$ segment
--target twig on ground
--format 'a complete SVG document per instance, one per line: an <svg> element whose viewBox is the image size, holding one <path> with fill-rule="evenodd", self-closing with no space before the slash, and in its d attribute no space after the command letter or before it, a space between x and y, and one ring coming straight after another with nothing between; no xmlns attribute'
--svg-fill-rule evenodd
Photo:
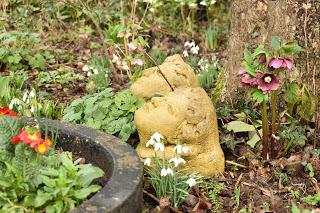
<svg viewBox="0 0 320 213"><path fill-rule="evenodd" d="M237 189L243 176L243 173L241 173L237 180L234 188L234 192L236 192Z"/></svg>
<svg viewBox="0 0 320 213"><path fill-rule="evenodd" d="M231 161L226 160L225 162L228 164L229 164L243 168L248 168L248 167L238 163Z"/></svg>

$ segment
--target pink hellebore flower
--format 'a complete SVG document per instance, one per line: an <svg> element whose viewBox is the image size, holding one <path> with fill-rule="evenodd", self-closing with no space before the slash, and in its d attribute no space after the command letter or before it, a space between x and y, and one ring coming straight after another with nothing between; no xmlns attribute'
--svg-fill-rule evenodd
<svg viewBox="0 0 320 213"><path fill-rule="evenodd" d="M264 93L268 93L269 91L273 91L278 89L280 84L278 79L277 79L276 75L275 75L271 73L257 73L259 78L257 79L257 83L259 90L260 88L263 92Z"/></svg>
<svg viewBox="0 0 320 213"><path fill-rule="evenodd" d="M293 60L289 58L282 57L278 57L276 58L271 58L268 64L268 67L277 69L279 68L292 69L293 65Z"/></svg>

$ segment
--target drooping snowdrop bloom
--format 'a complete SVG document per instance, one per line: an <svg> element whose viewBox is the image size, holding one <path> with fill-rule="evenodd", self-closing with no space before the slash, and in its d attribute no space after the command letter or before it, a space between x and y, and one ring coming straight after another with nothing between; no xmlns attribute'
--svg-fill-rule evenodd
<svg viewBox="0 0 320 213"><path fill-rule="evenodd" d="M181 163L185 164L186 162L183 158L179 157L175 157L171 159L170 158L169 163L173 162L175 167L178 167L180 163L181 165Z"/></svg>
<svg viewBox="0 0 320 213"><path fill-rule="evenodd" d="M25 91L23 96L22 101L25 102L28 96L28 91Z"/></svg>
<svg viewBox="0 0 320 213"><path fill-rule="evenodd" d="M146 144L146 147L149 147L151 144L153 146L155 142L153 138L152 138L149 140L148 141Z"/></svg>
<svg viewBox="0 0 320 213"><path fill-rule="evenodd" d="M163 152L164 150L164 145L160 142L156 142L154 145L154 149L156 152L159 151Z"/></svg>
<svg viewBox="0 0 320 213"><path fill-rule="evenodd" d="M166 176L170 174L171 175L173 175L173 173L172 169L168 168L169 169L163 168L161 171L160 175L162 176Z"/></svg>
<svg viewBox="0 0 320 213"><path fill-rule="evenodd" d="M144 165L149 166L151 165L151 159L150 158L146 158L144 162Z"/></svg>
<svg viewBox="0 0 320 213"><path fill-rule="evenodd" d="M190 152L191 152L191 148L190 148L186 146L185 146L183 147L182 148L182 153L186 154Z"/></svg>
<svg viewBox="0 0 320 213"><path fill-rule="evenodd" d="M160 133L156 132L150 137L153 139L157 142L158 142L162 141L160 140L164 138Z"/></svg>
<svg viewBox="0 0 320 213"><path fill-rule="evenodd" d="M184 50L182 54L183 54L183 57L188 57L189 55L188 51L186 50Z"/></svg>
<svg viewBox="0 0 320 213"><path fill-rule="evenodd" d="M179 154L183 153L182 152L182 145L179 144L174 147L174 151L178 153Z"/></svg>
<svg viewBox="0 0 320 213"><path fill-rule="evenodd" d="M193 46L191 49L191 53L194 54L198 54L199 50L199 46Z"/></svg>
<svg viewBox="0 0 320 213"><path fill-rule="evenodd" d="M196 181L194 178L190 178L185 182L190 186L188 187L194 187L192 186L196 185L197 182Z"/></svg>
<svg viewBox="0 0 320 213"><path fill-rule="evenodd" d="M33 106L32 106L30 110L31 113L34 113L35 110Z"/></svg>

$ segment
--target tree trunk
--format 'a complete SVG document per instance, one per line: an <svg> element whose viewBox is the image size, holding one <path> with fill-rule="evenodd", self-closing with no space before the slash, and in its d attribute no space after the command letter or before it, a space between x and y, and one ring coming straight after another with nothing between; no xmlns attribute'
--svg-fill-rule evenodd
<svg viewBox="0 0 320 213"><path fill-rule="evenodd" d="M222 97L222 101L231 103L239 98L240 77L237 75L242 61L243 51L245 47L252 49L257 47L261 43L269 48L272 36L277 36L286 41L297 41L305 50L296 57L294 70L290 73L290 77L306 84L316 95L320 96L320 4L320 0L232 0L230 11L231 19L231 26L228 44L226 51L227 59L224 65L226 73L226 87Z"/></svg>

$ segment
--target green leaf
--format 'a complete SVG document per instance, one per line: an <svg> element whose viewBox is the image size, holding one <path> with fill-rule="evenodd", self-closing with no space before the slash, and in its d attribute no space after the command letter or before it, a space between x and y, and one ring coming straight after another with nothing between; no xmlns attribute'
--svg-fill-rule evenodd
<svg viewBox="0 0 320 213"><path fill-rule="evenodd" d="M259 136L256 132L255 130L254 132L252 131L254 133L252 137L248 137L250 138L247 142L248 145L252 148L254 148L259 141L261 141L260 137ZM258 131L261 137L262 135L262 129L258 130Z"/></svg>
<svg viewBox="0 0 320 213"><path fill-rule="evenodd" d="M31 67L33 68L37 68L44 69L45 67L46 61L44 57L40 54L39 53L37 54L33 57L29 58L29 60L28 60Z"/></svg>
<svg viewBox="0 0 320 213"><path fill-rule="evenodd" d="M285 99L288 103L293 104L297 103L299 94L300 92L298 84L296 81L291 81L293 82L290 82L284 96Z"/></svg>
<svg viewBox="0 0 320 213"><path fill-rule="evenodd" d="M39 191L38 189L37 194L34 200L34 205L35 207L39 207L43 205L48 201L52 199L52 195L49 193L44 192L40 190Z"/></svg>
<svg viewBox="0 0 320 213"><path fill-rule="evenodd" d="M253 90L250 94L253 100L258 103L262 103L263 101L267 101L268 97L267 95L263 93L260 89L257 89Z"/></svg>
<svg viewBox="0 0 320 213"><path fill-rule="evenodd" d="M280 41L279 37L275 36L272 36L271 41L271 47L276 50L279 49L280 49L281 45L281 41Z"/></svg>
<svg viewBox="0 0 320 213"><path fill-rule="evenodd" d="M228 123L224 126L226 127L228 131L232 131L236 133L239 132L246 132L255 131L255 130L254 126L241 121L232 121Z"/></svg>
<svg viewBox="0 0 320 213"><path fill-rule="evenodd" d="M80 169L77 174L80 176L81 181L81 185L84 186L88 186L94 179L102 177L104 174L103 170L100 169L100 168L93 166L90 164L87 164L83 165L79 165L78 168Z"/></svg>
<svg viewBox="0 0 320 213"><path fill-rule="evenodd" d="M8 57L7 59L10 64L19 64L20 60L21 62L22 57L17 53L13 55Z"/></svg>
<svg viewBox="0 0 320 213"><path fill-rule="evenodd" d="M253 63L253 59L250 52L246 47L244 50L244 59L248 65L251 65Z"/></svg>
<svg viewBox="0 0 320 213"><path fill-rule="evenodd" d="M79 190L75 190L74 192L74 196L78 199L83 199L87 198L90 194L96 192L100 189L101 189L101 186L96 185L92 185L86 188L83 188Z"/></svg>
<svg viewBox="0 0 320 213"><path fill-rule="evenodd" d="M297 42L289 42L283 45L282 46L281 48L285 55L293 55L302 51L303 51L303 48L299 46Z"/></svg>

